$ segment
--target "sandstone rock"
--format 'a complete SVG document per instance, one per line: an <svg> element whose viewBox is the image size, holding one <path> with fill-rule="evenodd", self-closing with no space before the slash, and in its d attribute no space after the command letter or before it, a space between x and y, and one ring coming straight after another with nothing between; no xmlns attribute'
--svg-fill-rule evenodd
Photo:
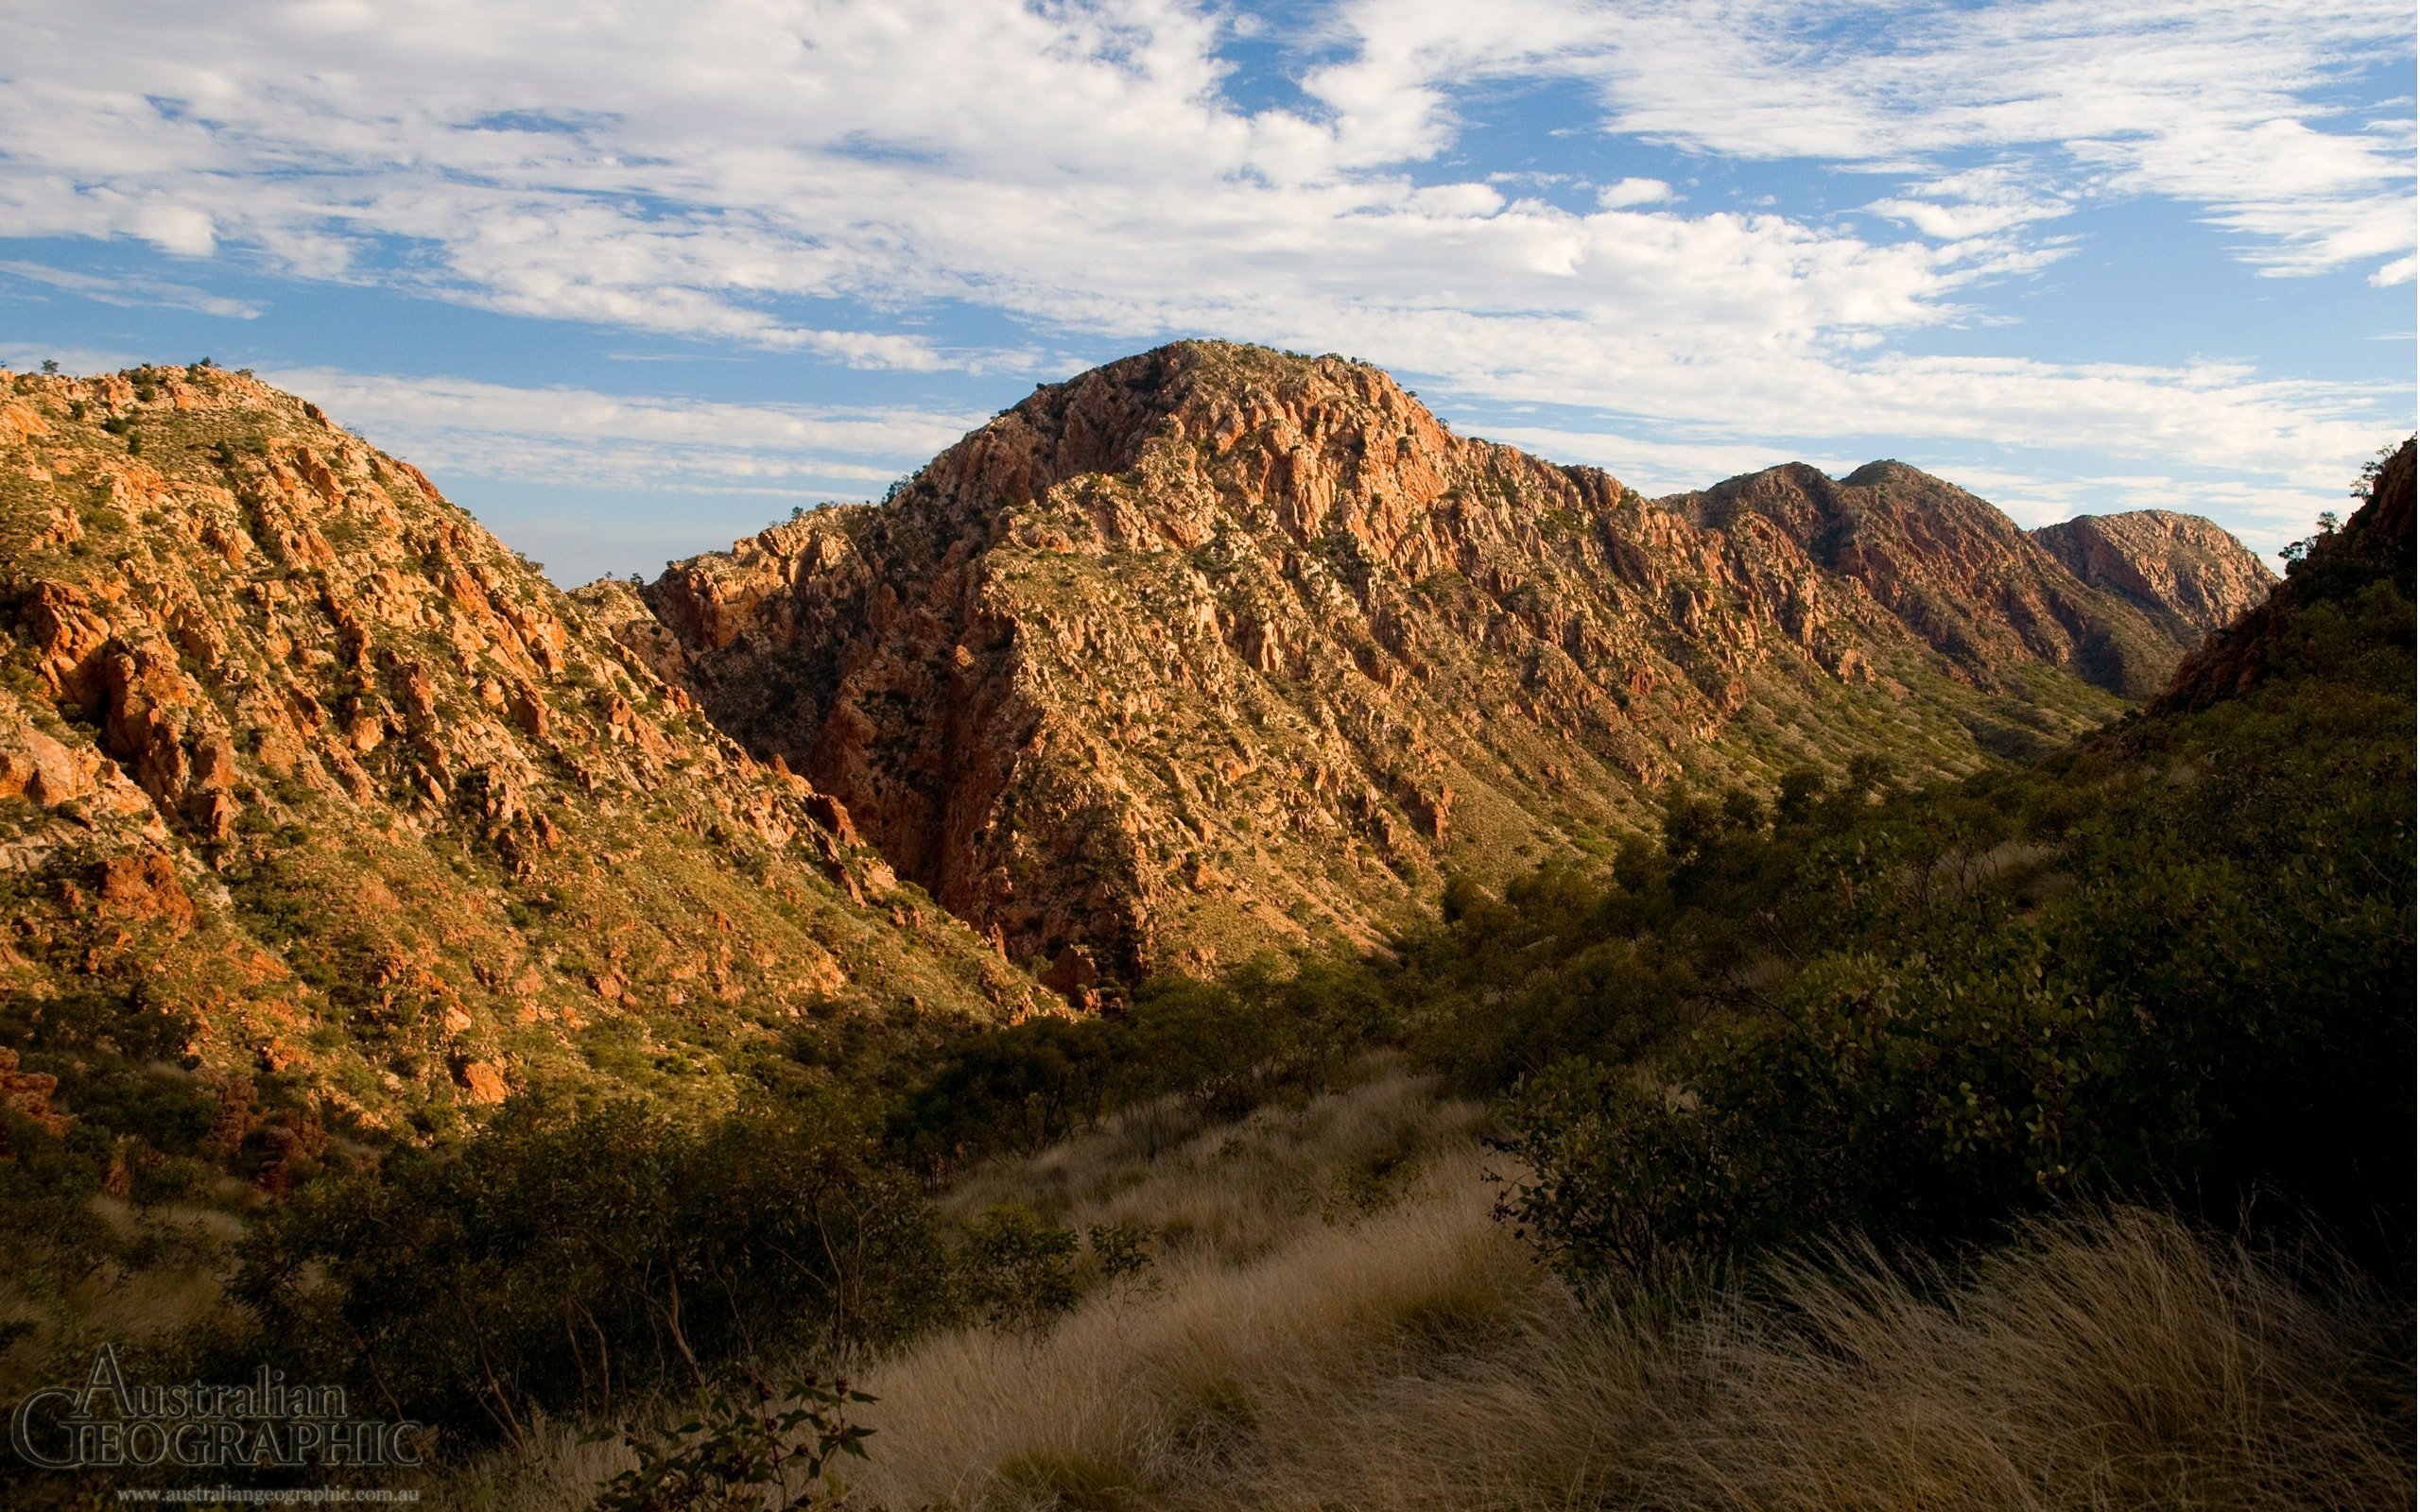
<svg viewBox="0 0 2420 1512"><path fill-rule="evenodd" d="M854 846L859 843L857 833L845 806L830 794L809 792L803 799L803 807L809 817L832 833L845 846Z"/></svg>
<svg viewBox="0 0 2420 1512"><path fill-rule="evenodd" d="M606 1011L668 1026L686 1042L745 1044L807 1002L856 1012L913 993L941 1013L992 1019L1047 1001L982 937L931 910L908 928L866 899L897 891L890 868L857 846L844 807L755 764L662 680L592 601L560 593L403 464L315 420L297 400L233 373L149 370L144 382L173 396L180 442L135 457L98 423L132 397L125 379L0 378L0 404L31 420L0 426L1 658L36 674L0 691L0 864L13 879L0 921L0 992L128 991L198 1024L190 1054L227 1086L269 1067L367 1127L406 1127L477 1106L448 1072L458 1043L515 1085L598 1076L574 1036ZM586 988L591 966L616 984L610 1009Z"/></svg>
<svg viewBox="0 0 2420 1512"><path fill-rule="evenodd" d="M2277 580L2263 562L2225 530L2200 517L2157 510L2141 510L2104 516L2082 516L2031 532L2032 537L2088 586L2114 592L2163 623L2172 637L2192 645L2263 601Z"/></svg>
<svg viewBox="0 0 2420 1512"><path fill-rule="evenodd" d="M94 792L99 762L95 752L75 750L40 730L27 726L16 730L12 746L0 746L0 798L21 798L43 806L56 805Z"/></svg>
<svg viewBox="0 0 2420 1512"><path fill-rule="evenodd" d="M1974 732L2080 730L2123 706L2082 679L2144 692L2179 647L2130 602L2087 586L1983 501L1893 463L1836 482L1803 467L1654 505L1605 475L1456 436L1374 368L1188 341L1044 387L937 457L885 505L824 508L669 570L643 593L654 627L625 617L617 632L750 749L778 759L833 798L899 872L1027 960L1081 944L1121 978L1312 939L1315 928L1374 940L1455 867L1496 874L1654 823L1658 786L1677 772L1766 783L1779 766L1771 732L1797 731L1833 753L1910 718L1954 771L1992 759ZM2059 691L2041 708L2007 672L2045 664ZM1905 711L1878 726L1862 710L1876 697Z"/></svg>
<svg viewBox="0 0 2420 1512"><path fill-rule="evenodd" d="M492 1063L480 1059L462 1064L458 1074L458 1078L468 1099L475 1104L489 1106L500 1104L510 1096L510 1089L501 1071Z"/></svg>
<svg viewBox="0 0 2420 1512"><path fill-rule="evenodd" d="M159 919L168 922L181 933L192 927L197 913L181 883L170 856L158 850L109 856L102 864L97 891L103 910L134 919Z"/></svg>
<svg viewBox="0 0 2420 1512"><path fill-rule="evenodd" d="M47 1074L21 1072L19 1052L0 1047L0 1104L27 1118L54 1136L64 1136L73 1120L50 1108L50 1100L58 1086L58 1077Z"/></svg>
<svg viewBox="0 0 2420 1512"><path fill-rule="evenodd" d="M1063 948L1038 978L1043 986L1063 996L1077 998L1100 981L1100 973L1098 964L1089 951L1080 946L1070 944Z"/></svg>

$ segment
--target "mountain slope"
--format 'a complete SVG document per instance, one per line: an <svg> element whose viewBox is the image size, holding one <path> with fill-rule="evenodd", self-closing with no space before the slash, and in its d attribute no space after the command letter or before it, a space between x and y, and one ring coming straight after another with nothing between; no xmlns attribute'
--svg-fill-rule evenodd
<svg viewBox="0 0 2420 1512"><path fill-rule="evenodd" d="M1604 473L1454 436L1382 372L1359 363L1186 341L1046 387L939 456L884 505L826 508L669 570L645 594L662 627L626 621L628 644L763 759L777 755L842 799L892 864L1023 960L1052 959L1060 984L1187 966L1324 936L1369 940L1450 867L1495 871L1603 845L1651 819L1654 791L1680 778L1768 782L1786 765L1879 751L1918 773L1953 773L2088 729L2123 706L2105 686L2147 692L2181 650L2136 609L2087 587L1982 502L1892 463L1836 486L1806 468L1658 507ZM1942 574L1931 510L1947 499L1995 553L1985 582ZM1845 498L1873 521L1843 535L1824 524Z"/></svg>
<svg viewBox="0 0 2420 1512"><path fill-rule="evenodd" d="M831 798L750 758L618 646L596 610L564 596L405 465L330 425L313 406L239 375L199 366L94 377L0 376L0 1042L60 1053L85 1040L189 1054L235 1104L257 1078L305 1087L330 1109L371 1125L438 1117L551 1076L712 1088L724 1060L811 1010L910 1003L987 1017L1023 1005L1027 988L968 932L897 885Z"/></svg>
<svg viewBox="0 0 2420 1512"><path fill-rule="evenodd" d="M2124 697L2146 697L2161 686L2180 653L2225 617L2192 625L2137 573L2141 603L2082 579L2055 551L1977 496L1899 462L1881 460L1836 481L1800 463L1728 480L1709 490L1662 502L1709 529L1736 530L1743 518L1761 518L1780 528L1819 565L1854 578L1929 644L1984 685L1996 684L2016 667L2045 663L2063 668ZM2257 600L2228 584L2234 610ZM2058 540L2086 539L2082 526ZM2101 558L2114 564L2125 559L2105 549ZM2147 531L2125 531L2129 542Z"/></svg>
<svg viewBox="0 0 2420 1512"><path fill-rule="evenodd" d="M2323 534L2257 607L2235 619L2178 667L2169 684L2150 706L2153 715L2179 713L2243 694L2273 674L2290 627L2307 610L2325 603L2352 601L2382 580L2394 584L2408 601L2414 591L2415 441L2410 440L2381 458L2365 503L2341 529Z"/></svg>
<svg viewBox="0 0 2420 1512"><path fill-rule="evenodd" d="M2220 629L2263 601L2277 579L2262 561L2221 528L2203 518L2159 510L2138 510L2104 516L2082 516L2029 532L2031 537L2087 586L2116 593L2145 612L2173 639L2187 643Z"/></svg>

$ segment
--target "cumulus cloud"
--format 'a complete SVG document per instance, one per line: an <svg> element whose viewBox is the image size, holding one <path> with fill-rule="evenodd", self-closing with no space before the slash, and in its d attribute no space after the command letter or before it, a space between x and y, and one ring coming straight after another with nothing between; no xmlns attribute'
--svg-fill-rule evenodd
<svg viewBox="0 0 2420 1512"><path fill-rule="evenodd" d="M1652 203L1675 198L1669 184L1656 178L1626 177L1616 182L1600 188L1598 195L1598 203L1605 209L1618 209L1635 205Z"/></svg>

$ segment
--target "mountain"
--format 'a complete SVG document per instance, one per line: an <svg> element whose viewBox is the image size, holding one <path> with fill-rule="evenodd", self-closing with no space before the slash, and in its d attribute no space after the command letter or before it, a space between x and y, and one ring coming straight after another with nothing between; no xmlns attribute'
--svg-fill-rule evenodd
<svg viewBox="0 0 2420 1512"><path fill-rule="evenodd" d="M1673 782L1770 783L1785 767L1880 753L1914 776L1961 772L2090 729L2158 685L2188 643L2174 624L2078 576L1982 500L1897 463L1877 463L1839 483L1796 465L1653 503L1606 474L1454 435L1384 373L1360 362L1184 341L1044 387L942 454L881 504L824 508L669 570L643 592L653 620L621 619L626 645L762 760L778 758L841 800L893 867L1065 989L1322 938L1373 941L1453 868L1491 873L1594 851L1652 821Z"/></svg>
<svg viewBox="0 0 2420 1512"><path fill-rule="evenodd" d="M240 375L199 365L88 378L0 374L0 1046L142 1058L191 1057L238 1109L257 1082L310 1087L323 1107L367 1127L447 1118L462 1103L496 1102L530 1081L592 1075L724 1096L717 1070L806 1017L877 1007L996 1017L1027 1007L1032 987L859 842L843 805L801 779L752 759L611 634L612 604L570 599L441 495L419 472L334 427L313 405Z"/></svg>
<svg viewBox="0 0 2420 1512"><path fill-rule="evenodd" d="M2142 610L2174 639L2187 644L2219 630L2265 600L2277 579L2265 564L2222 528L2200 517L2157 510L2139 510L2103 516L2082 516L2029 532L2031 538L2087 586L2112 593Z"/></svg>
<svg viewBox="0 0 2420 1512"><path fill-rule="evenodd" d="M713 1101L742 1061L835 1017L1011 1019L1063 994L1306 941L1376 942L1457 868L1486 874L1595 853L1654 821L1673 782L1770 784L1786 767L1880 753L1910 775L1962 772L2104 722L2235 578L2219 538L2163 516L2169 562L2121 529L2089 583L1978 499L1893 463L1836 482L1796 466L1653 504L1606 475L1454 435L1374 368L1215 343L1178 343L1041 389L936 459L886 502L807 513L648 584L559 592L411 469L335 427L309 403L204 364L86 378L0 374L0 1052L51 1059L0 1067L0 1094L31 1108L78 1044L135 1067L193 1060L232 1103L283 1086L365 1127L438 1123L540 1082L608 1079Z"/></svg>
<svg viewBox="0 0 2420 1512"><path fill-rule="evenodd" d="M2366 502L2341 529L2325 532L2308 543L2308 554L2290 564L2287 577L2253 610L2232 621L2178 667L2169 684L2151 705L2152 714L2171 714L2205 707L2247 692L2272 675L2280 660L2292 660L2289 638L2310 631L2302 622L2309 611L2332 603L2341 607L2382 581L2394 584L2408 602L2415 591L2415 440L2407 440L2400 448L2381 455L2372 474Z"/></svg>
<svg viewBox="0 0 2420 1512"><path fill-rule="evenodd" d="M1661 502L1703 526L1731 531L1751 515L1782 529L1817 565L1856 579L1906 625L1976 680L1992 686L2019 669L2048 663L2128 698L2147 697L2162 685L2181 652L2265 593L2268 579L2256 559L2215 524L2176 515L2073 522L2029 535L1985 500L1902 463L1879 460L1836 481L1802 463L1772 469ZM2183 528L2162 532L2155 521L2174 521Z"/></svg>

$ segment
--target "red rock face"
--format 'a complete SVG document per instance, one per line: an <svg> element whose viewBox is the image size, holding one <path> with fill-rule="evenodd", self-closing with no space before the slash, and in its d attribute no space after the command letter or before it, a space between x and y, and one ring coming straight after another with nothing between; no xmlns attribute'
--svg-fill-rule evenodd
<svg viewBox="0 0 2420 1512"><path fill-rule="evenodd" d="M1711 528L1736 530L1743 517L1763 517L1783 530L1821 566L1855 579L1903 623L1982 686L1997 686L2018 668L2048 663L2131 699L2146 697L2160 687L2183 652L2256 598L2264 573L2256 559L2215 524L2183 516L2124 516L2079 520L2028 534L1984 500L1904 464L1884 460L1836 481L1801 463L1771 470L1664 502Z"/></svg>
<svg viewBox="0 0 2420 1512"><path fill-rule="evenodd" d="M0 857L10 910L0 921L0 998L123 990L195 1024L194 1055L218 1075L274 1070L322 1080L331 1106L372 1123L417 1105L491 1104L542 1079L593 1075L583 1036L598 1026L696 1067L816 1007L918 1004L989 1018L1046 1001L973 932L934 911L903 925L890 867L860 843L840 801L735 747L613 631L648 614L627 589L563 595L405 465L364 445L292 397L218 369L153 369L94 380L0 373Z"/></svg>
<svg viewBox="0 0 2420 1512"><path fill-rule="evenodd" d="M898 870L1029 964L1085 949L1115 979L1327 936L1370 940L1458 867L1494 873L1591 850L1651 818L1657 790L1678 778L1767 782L1785 765L1885 748L1916 771L1962 771L1984 760L1978 738L2021 746L2085 727L2122 706L2078 677L2176 655L2142 614L2085 586L1986 504L1894 464L1837 485L1807 469L1781 469L1694 499L1653 505L1607 475L1453 435L1382 372L1359 363L1184 342L1042 389L938 457L886 505L828 508L670 570L645 593L658 624L626 622L616 633L762 759L776 755L838 799ZM2004 672L2044 669L2021 689Z"/></svg>
<svg viewBox="0 0 2420 1512"><path fill-rule="evenodd" d="M2103 516L2083 516L2031 532L2032 538L2087 586L2112 592L2143 610L2174 638L2191 646L2263 601L2278 579L2264 563L2226 531L2205 519L2158 510L2142 510Z"/></svg>

